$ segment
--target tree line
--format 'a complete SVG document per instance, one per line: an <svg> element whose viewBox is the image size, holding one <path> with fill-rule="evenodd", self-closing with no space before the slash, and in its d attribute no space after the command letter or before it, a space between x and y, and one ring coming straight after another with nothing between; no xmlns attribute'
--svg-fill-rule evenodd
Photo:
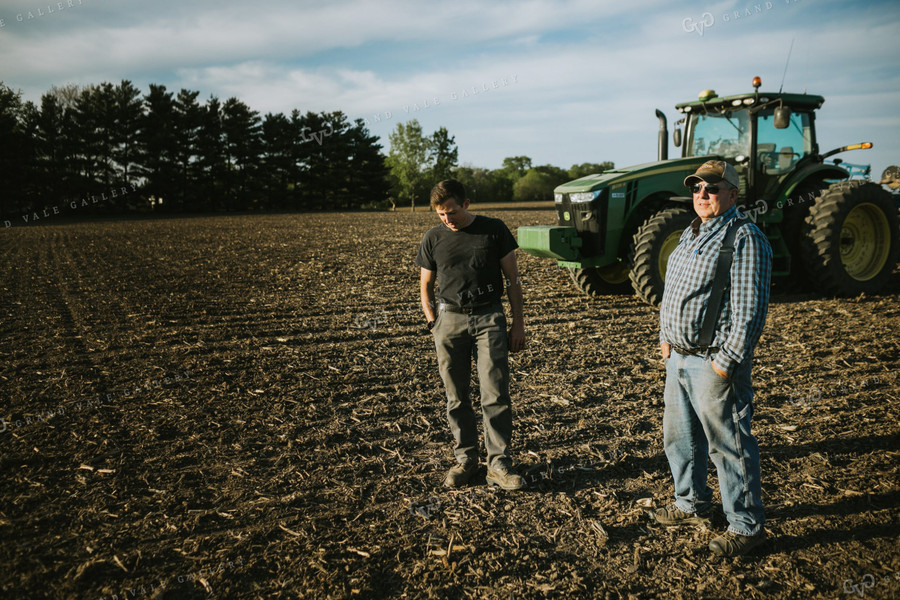
<svg viewBox="0 0 900 600"><path fill-rule="evenodd" d="M532 166L529 157L507 157L501 169L491 170L458 165L458 148L444 126L427 137L416 120L399 124L389 136L390 152L384 155L378 137L370 134L365 119L350 120L343 112L269 113L262 116L237 98L198 100L199 92L183 89L176 93L153 83L145 95L127 79L117 84L53 87L35 104L0 82L0 219L16 219L34 214L85 207L82 212L118 213L127 211L202 212L221 210L339 210L388 207L401 203L427 205L429 188L438 180L454 176L466 184L473 201L547 200L556 184L613 167L611 163L576 165L567 171L550 165Z"/></svg>
<svg viewBox="0 0 900 600"><path fill-rule="evenodd" d="M115 212L144 208L172 212L224 210L331 209L359 208L362 202L382 202L389 196L389 175L377 136L370 135L362 120L351 121L340 111L260 115L237 98L198 100L199 92L182 89L176 94L152 83L146 96L128 81L82 87L53 88L41 98L40 105L22 101L20 94L0 84L0 215L13 216L39 210L44 206L84 202L85 198L113 195L100 204L91 203L92 211ZM136 189L136 193L110 194L123 188Z"/></svg>
<svg viewBox="0 0 900 600"><path fill-rule="evenodd" d="M457 164L458 153L454 139L443 126L427 137L416 119L403 124L399 124L389 136L390 148L387 163L391 170L393 198L414 205L418 200L427 205L429 191L435 182L451 177L458 179L465 185L472 202L546 201L553 200L553 190L560 184L592 174L600 173L614 168L614 163L607 161L600 163L581 163L566 170L552 165L532 165L532 159L527 156L505 157L500 169L493 170Z"/></svg>

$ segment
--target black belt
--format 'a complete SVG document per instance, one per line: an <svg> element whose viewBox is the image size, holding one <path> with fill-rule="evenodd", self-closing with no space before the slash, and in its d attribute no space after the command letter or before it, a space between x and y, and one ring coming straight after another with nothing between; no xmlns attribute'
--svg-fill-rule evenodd
<svg viewBox="0 0 900 600"><path fill-rule="evenodd" d="M490 302L492 303L487 303L464 307L457 306L444 303L439 304L439 310L444 310L455 313L464 314L468 314L470 315L479 312L486 312L485 309L496 307L499 311L502 307L499 302Z"/></svg>
<svg viewBox="0 0 900 600"><path fill-rule="evenodd" d="M680 354L685 355L689 355L700 356L707 355L715 353L719 351L719 347L703 347L692 349L688 349L682 348L675 346L671 346L671 349Z"/></svg>

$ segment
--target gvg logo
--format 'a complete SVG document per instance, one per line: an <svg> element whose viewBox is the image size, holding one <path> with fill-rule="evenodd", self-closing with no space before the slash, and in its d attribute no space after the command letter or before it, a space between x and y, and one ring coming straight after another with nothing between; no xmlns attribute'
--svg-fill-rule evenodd
<svg viewBox="0 0 900 600"><path fill-rule="evenodd" d="M845 594L856 594L861 598L865 596L867 590L872 588L879 583L889 583L892 575L895 580L900 580L900 572L896 572L883 576L879 582L873 574L866 573L857 585L850 579L843 581L843 590Z"/></svg>
<svg viewBox="0 0 900 600"><path fill-rule="evenodd" d="M688 17L683 20L682 24L684 31L690 33L696 31L702 37L705 29L714 25L715 21L713 14L709 12L703 12L699 21L694 21L692 17Z"/></svg>

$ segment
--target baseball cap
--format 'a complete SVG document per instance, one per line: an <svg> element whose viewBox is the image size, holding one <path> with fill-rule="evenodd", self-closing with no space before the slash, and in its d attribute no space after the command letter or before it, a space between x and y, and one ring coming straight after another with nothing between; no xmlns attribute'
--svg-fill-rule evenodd
<svg viewBox="0 0 900 600"><path fill-rule="evenodd" d="M739 178L737 172L731 164L721 160L709 160L702 164L694 174L690 175L684 179L684 186L690 186L694 179L703 181L712 184L717 183L723 180L735 188L739 188Z"/></svg>

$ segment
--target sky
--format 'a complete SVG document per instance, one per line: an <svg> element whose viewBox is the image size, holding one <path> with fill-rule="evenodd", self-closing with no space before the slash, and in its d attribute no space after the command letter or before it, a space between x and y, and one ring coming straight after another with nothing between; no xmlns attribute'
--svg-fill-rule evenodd
<svg viewBox="0 0 900 600"><path fill-rule="evenodd" d="M54 85L130 81L146 93L150 83L199 91L201 99L238 97L259 113L341 110L352 119L363 118L387 148L389 133L400 123L416 118L427 135L443 125L456 140L461 164L498 169L504 157L526 155L536 164L569 165L612 160L619 167L656 160L658 123L653 111L659 107L673 123L679 116L673 105L695 99L701 90L711 88L723 96L750 91L753 76L761 76L763 92L785 91L823 95L826 100L816 119L820 151L869 140L875 148L838 155L850 163L872 164L875 177L900 158L900 1L807 0L727 1L633 0L629 2L574 0L460 0L452 2L397 0L243 0L0 0L0 81L35 102ZM670 143L670 156L681 155Z"/></svg>

